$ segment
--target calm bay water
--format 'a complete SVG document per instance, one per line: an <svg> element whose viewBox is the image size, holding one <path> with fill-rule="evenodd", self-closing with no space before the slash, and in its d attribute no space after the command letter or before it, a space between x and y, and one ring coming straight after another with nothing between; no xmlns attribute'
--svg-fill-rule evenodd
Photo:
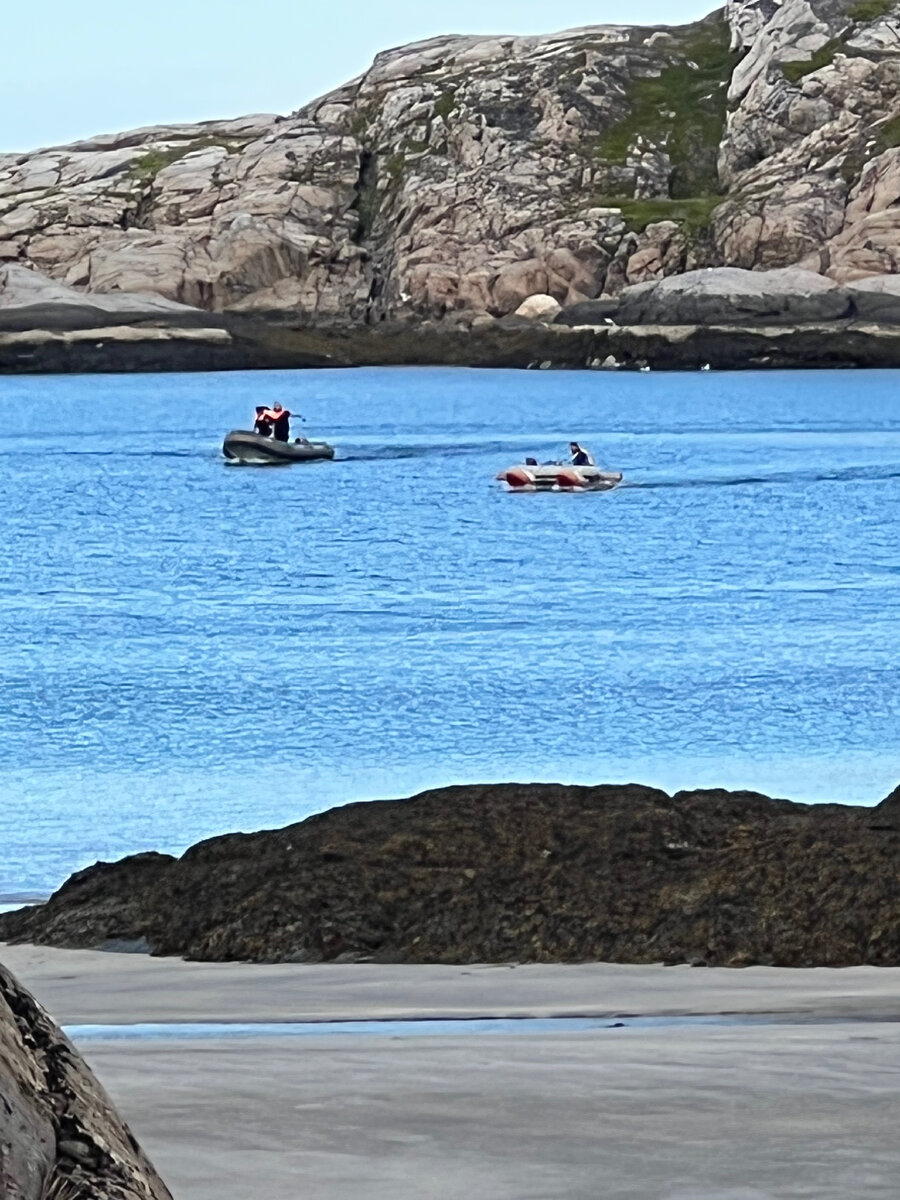
<svg viewBox="0 0 900 1200"><path fill-rule="evenodd" d="M900 704L896 663L900 625L900 408L894 372L638 375L405 369L163 376L0 378L0 897L51 888L78 866L148 847L176 851L215 832L280 825L342 801L399 795L450 782L538 778L582 782L634 779L671 788L702 785L752 787L801 799L875 802L900 780ZM218 452L225 430L246 424L254 404L280 399L308 416L307 432L334 442L341 461L282 470L227 467ZM625 471L629 485L606 495L506 495L491 477L521 456L558 457L571 436L588 444L603 464Z"/></svg>

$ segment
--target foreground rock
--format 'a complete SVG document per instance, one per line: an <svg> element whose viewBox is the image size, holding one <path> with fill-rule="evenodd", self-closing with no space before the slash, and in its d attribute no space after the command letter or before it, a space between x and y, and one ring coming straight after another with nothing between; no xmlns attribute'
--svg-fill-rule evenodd
<svg viewBox="0 0 900 1200"><path fill-rule="evenodd" d="M111 1102L65 1036L30 995L0 965L0 1198L11 1200L171 1200L171 1196L112 1107Z"/></svg>
<svg viewBox="0 0 900 1200"><path fill-rule="evenodd" d="M91 868L72 877L45 906L0 917L0 938L79 947L132 946L204 960L313 961L353 958L423 962L604 960L618 962L683 961L730 965L761 963L787 966L900 965L900 794L871 810L837 805L805 806L749 793L685 792L673 796L641 786L498 785L444 789L404 800L341 807L280 831L218 837L193 847L179 861L164 855L143 855Z"/></svg>

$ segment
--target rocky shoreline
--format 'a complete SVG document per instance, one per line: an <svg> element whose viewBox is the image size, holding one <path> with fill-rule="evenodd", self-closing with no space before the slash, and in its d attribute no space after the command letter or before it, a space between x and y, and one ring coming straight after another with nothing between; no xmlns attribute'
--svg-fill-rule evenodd
<svg viewBox="0 0 900 1200"><path fill-rule="evenodd" d="M900 789L872 809L833 804L803 805L751 793L716 791L666 793L637 785L587 787L509 784L446 788L403 800L348 805L278 831L225 835L200 843L178 859L153 852L90 868L73 876L46 904L0 916L0 939L79 948L137 949L207 961L305 962L356 961L442 963L587 961L797 966L900 965L900 901L895 883L900 862Z"/></svg>
<svg viewBox="0 0 900 1200"><path fill-rule="evenodd" d="M837 326L810 324L791 327L689 326L644 326L590 330L550 327L539 331L503 328L491 331L443 330L361 331L354 335L277 327L192 329L114 327L62 332L0 333L0 374L63 374L337 368L369 366L446 366L524 369L675 371L848 368L887 368L900 366L900 328L848 321Z"/></svg>
<svg viewBox="0 0 900 1200"><path fill-rule="evenodd" d="M296 312L211 313L141 294L82 295L22 267L0 268L0 373L21 374L144 371L196 371L410 365L445 365L533 369L668 370L900 366L900 277L882 278L842 287L804 270L753 272L727 268L700 271L626 289L619 295L562 307L549 296L530 297L512 316L351 324L345 321L318 322Z"/></svg>

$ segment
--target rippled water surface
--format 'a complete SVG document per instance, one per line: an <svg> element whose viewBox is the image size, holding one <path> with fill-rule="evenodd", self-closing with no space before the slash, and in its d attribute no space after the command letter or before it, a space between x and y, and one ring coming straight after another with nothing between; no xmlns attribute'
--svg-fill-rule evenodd
<svg viewBox="0 0 900 1200"><path fill-rule="evenodd" d="M592 782L632 778L673 788L700 784L754 787L806 799L877 800L900 778L897 650L900 609L900 411L894 372L638 375L405 369L169 376L0 378L0 689L0 898L53 886L78 865L148 847L176 850L217 831L279 825L344 800L395 795L454 781L542 778ZM245 424L254 404L281 398L307 415L307 431L335 442L340 462L278 469L227 467L218 453L225 429ZM556 458L572 435L625 475L629 485L608 494L506 495L491 477L527 453Z"/></svg>

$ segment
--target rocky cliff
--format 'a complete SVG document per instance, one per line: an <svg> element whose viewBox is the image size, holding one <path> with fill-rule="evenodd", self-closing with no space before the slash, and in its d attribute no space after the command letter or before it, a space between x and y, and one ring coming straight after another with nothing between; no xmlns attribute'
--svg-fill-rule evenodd
<svg viewBox="0 0 900 1200"><path fill-rule="evenodd" d="M529 296L546 293L565 306L695 267L729 265L754 269L799 264L842 282L897 269L900 183L900 6L884 0L730 0L725 11L680 28L589 27L547 37L448 37L385 52L365 75L293 114L141 130L0 160L0 257L81 291L150 293L203 310L241 314L289 314L307 325L372 325L458 318L483 322L513 313Z"/></svg>
<svg viewBox="0 0 900 1200"><path fill-rule="evenodd" d="M805 806L750 793L684 792L673 796L641 786L498 785L442 789L405 801L359 804L330 811L283 830L215 838L193 847L180 860L152 853L90 868L72 877L46 905L0 917L0 938L81 947L130 946L206 960L317 961L345 957L428 962L602 960L624 962L684 961L737 966L758 963L789 966L900 965L900 790L872 810L836 805Z"/></svg>
<svg viewBox="0 0 900 1200"><path fill-rule="evenodd" d="M0 1200L171 1200L171 1196L112 1107L111 1102L66 1037L31 996L0 965Z"/></svg>

